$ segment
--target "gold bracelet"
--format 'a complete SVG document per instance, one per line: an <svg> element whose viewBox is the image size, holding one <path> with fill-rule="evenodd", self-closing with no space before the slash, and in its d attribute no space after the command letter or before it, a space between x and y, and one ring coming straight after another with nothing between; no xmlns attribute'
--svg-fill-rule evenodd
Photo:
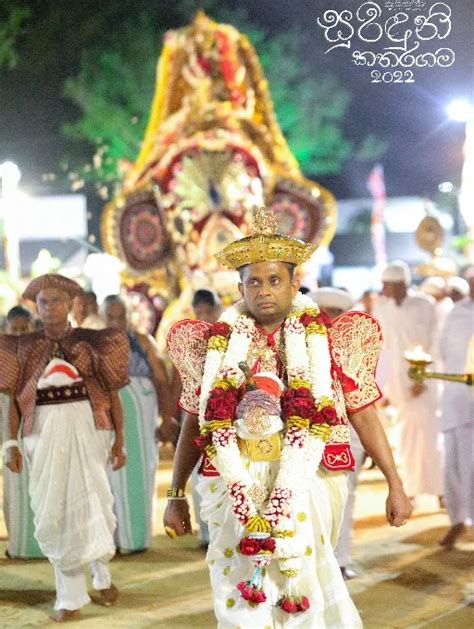
<svg viewBox="0 0 474 629"><path fill-rule="evenodd" d="M185 493L183 489L173 487L167 490L167 498L186 498Z"/></svg>

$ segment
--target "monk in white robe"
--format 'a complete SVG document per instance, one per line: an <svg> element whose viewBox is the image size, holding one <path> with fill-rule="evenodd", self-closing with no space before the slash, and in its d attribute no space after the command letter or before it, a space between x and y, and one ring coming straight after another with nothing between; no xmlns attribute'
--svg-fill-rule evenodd
<svg viewBox="0 0 474 629"><path fill-rule="evenodd" d="M400 462L402 475L408 495L413 498L424 493L439 496L443 495L442 450L439 439L439 426L437 414L438 404L438 384L431 380L421 385L416 383L408 377L408 364L404 356L405 352L419 346L427 353L435 353L436 325L436 312L434 300L429 296L410 290L411 279L408 267L404 262L393 262L387 266L382 275L383 293L378 302L374 314L381 324L384 337L384 347L388 364L388 372L385 395L398 411L401 425L400 436Z"/></svg>
<svg viewBox="0 0 474 629"><path fill-rule="evenodd" d="M442 399L441 428L444 434L446 459L445 466L445 490L446 504L452 527L439 543L449 549L453 547L457 539L464 531L467 522L474 523L474 393L472 389L460 383L446 382ZM472 372L472 365L466 365L468 349L474 334L474 268L470 281L470 295L456 304L447 318L446 323L441 334L440 349L446 372L451 373L463 373L466 369Z"/></svg>

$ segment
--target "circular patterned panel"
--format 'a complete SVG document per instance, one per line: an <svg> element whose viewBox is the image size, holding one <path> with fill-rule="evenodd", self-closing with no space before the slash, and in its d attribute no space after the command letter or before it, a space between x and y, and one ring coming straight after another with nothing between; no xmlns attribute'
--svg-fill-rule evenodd
<svg viewBox="0 0 474 629"><path fill-rule="evenodd" d="M134 270L146 270L160 266L164 263L169 254L170 243L161 213L157 205L156 200L152 193L148 193L128 198L120 219L120 239L127 262Z"/></svg>
<svg viewBox="0 0 474 629"><path fill-rule="evenodd" d="M322 187L304 185L288 179L279 179L269 202L269 206L275 213L279 228L284 234L309 242L320 243L326 239L330 240L335 227L336 217L336 207L333 197Z"/></svg>
<svg viewBox="0 0 474 629"><path fill-rule="evenodd" d="M416 231L416 239L419 246L426 251L433 253L443 244L444 236L444 231L438 219L432 216L425 216L420 223Z"/></svg>

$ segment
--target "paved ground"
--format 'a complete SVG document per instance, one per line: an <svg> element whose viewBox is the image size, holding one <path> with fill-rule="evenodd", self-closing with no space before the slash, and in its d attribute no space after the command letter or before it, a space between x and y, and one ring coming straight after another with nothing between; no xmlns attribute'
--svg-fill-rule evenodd
<svg viewBox="0 0 474 629"><path fill-rule="evenodd" d="M383 516L385 486L378 472L364 471L356 502L356 524L354 550L354 566L361 576L349 582L349 586L367 629L467 629L474 628L474 607L465 603L464 594L467 584L474 581L474 536L471 532L463 538L457 549L447 553L438 546L437 541L449 525L446 514L437 510L436 500L429 498L422 499L413 517L405 527L395 530L385 524ZM112 563L113 579L122 592L117 607L106 609L93 605L84 608L82 621L69 623L70 628L125 628L160 627L164 629L211 628L215 626L204 554L196 548L197 539L189 537L174 543L161 534L160 520L164 504L164 492L169 483L170 461L162 461L159 472L159 498L156 511L156 535L151 549L143 554L116 558ZM45 561L12 561L4 558L5 528L0 520L0 627L22 627L56 626L48 622L48 614L54 601L54 582L49 564Z"/></svg>

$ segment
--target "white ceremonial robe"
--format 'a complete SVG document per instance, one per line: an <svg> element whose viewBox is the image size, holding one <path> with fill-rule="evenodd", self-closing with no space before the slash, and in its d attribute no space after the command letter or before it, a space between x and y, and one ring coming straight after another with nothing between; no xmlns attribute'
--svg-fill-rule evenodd
<svg viewBox="0 0 474 629"><path fill-rule="evenodd" d="M448 315L452 310L454 305L452 301L449 297L447 297L435 303L436 319L436 331L433 340L432 348L434 361L434 365L431 366L438 371L443 371L444 367L442 358L440 354L440 337L441 333L444 328ZM438 385L440 389L442 393L443 386L442 382L438 381Z"/></svg>
<svg viewBox="0 0 474 629"><path fill-rule="evenodd" d="M415 398L411 392L414 382L408 375L409 366L403 353L420 345L425 352L435 353L435 346L437 317L434 300L430 297L410 291L400 306L391 298L380 297L373 315L380 321L384 338L384 352L387 363L387 376L384 393L399 412L400 424L400 466L408 496L414 496L425 493L436 495L443 495L443 475L442 466L443 454L439 437L439 403L438 384L432 381L426 381L424 392Z"/></svg>
<svg viewBox="0 0 474 629"><path fill-rule="evenodd" d="M36 406L32 433L23 439L29 468L29 491L34 514L35 536L41 549L54 568L57 594L55 609L79 609L90 601L87 591L83 569L90 564L92 571L94 588L107 589L111 582L108 561L115 555L114 533L116 522L113 512L113 498L107 477L106 468L114 434L109 430L100 430L96 428L91 406L87 399L61 404ZM54 373L39 380L38 388L68 384L72 381L67 375ZM43 373L48 373L52 360Z"/></svg>
<svg viewBox="0 0 474 629"><path fill-rule="evenodd" d="M236 586L241 581L245 581L253 574L250 560L236 550L236 541L241 539L245 533L232 511L225 484L221 477L201 477L197 488L202 497L201 516L209 525L210 544L207 555L213 592L215 613L218 620L218 629L248 629L269 627L273 629L296 627L300 629L362 629L362 624L355 606L350 597L333 550L338 537L347 496L347 480L345 472L327 472L321 466L314 479L302 478L301 482L306 484L308 490L300 494L296 505L294 523L296 536L305 550L298 581L301 591L311 599L311 608L303 614L288 615L275 605L285 591L286 579L279 573L277 561L272 561L268 567L265 579L265 591L271 604L259 605L252 607L242 598ZM278 470L278 462L250 462L247 469L256 482L271 488Z"/></svg>
<svg viewBox="0 0 474 629"><path fill-rule="evenodd" d="M461 383L445 382L442 404L441 426L445 439L446 458L445 473L446 505L452 524L470 521L474 524L474 390ZM440 338L440 353L446 373L463 373L466 368L466 362L469 345L474 334L474 301L468 297L457 303L448 316Z"/></svg>

